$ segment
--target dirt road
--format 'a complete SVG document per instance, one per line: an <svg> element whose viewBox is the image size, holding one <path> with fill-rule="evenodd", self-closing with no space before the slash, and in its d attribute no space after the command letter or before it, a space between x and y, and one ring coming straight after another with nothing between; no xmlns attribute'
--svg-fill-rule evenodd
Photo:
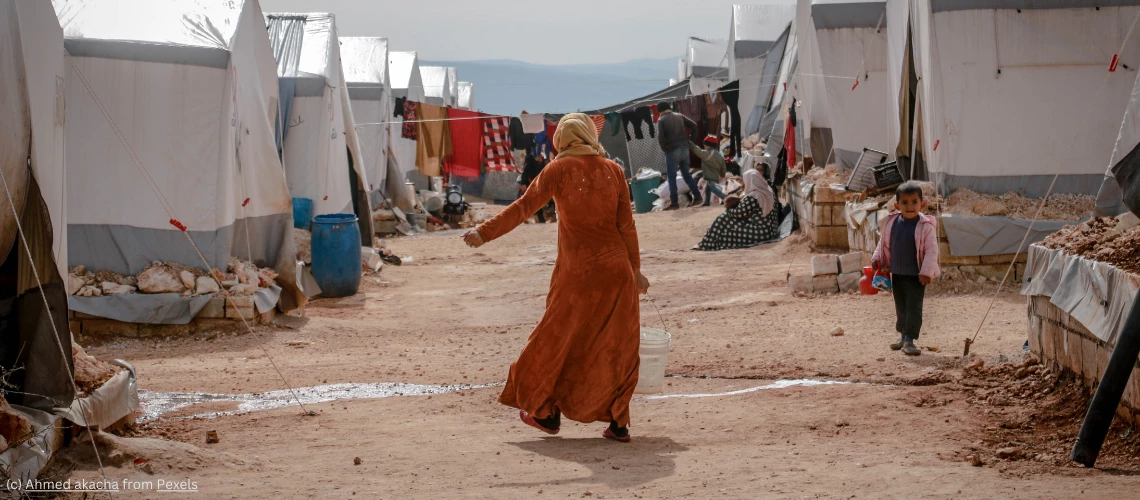
<svg viewBox="0 0 1140 500"><path fill-rule="evenodd" d="M885 347L893 338L893 307L888 296L792 297L786 287L786 274L808 272L811 250L798 238L750 250L705 253L688 251L720 210L714 208L637 216L645 273L652 282L651 295L674 339L664 397L634 397L632 443L624 445L602 440L603 424L567 425L558 437L547 437L519 423L516 410L497 405L498 387L470 388L466 385L498 384L541 315L555 251L555 226L530 224L478 250L467 249L455 232L391 240L390 248L415 261L366 278L359 296L311 303L306 318L243 335L161 341L110 342L89 349L96 357L129 359L138 367L140 387L146 391L248 394L285 389L266 352L292 387L389 382L425 385L373 391L371 399L328 399L347 387L300 390L314 416L304 416L296 406L246 412L234 396L177 409L143 426L129 439L106 437L105 449L121 452L107 478L190 480L198 486L197 498L518 498L538 496L588 498L1104 498L1140 487L1134 441L1114 433L1098 471L1072 467L1063 460L1078 422L1082 395L1043 370L1025 380L963 371L962 340L974 333L993 292L928 295L922 357L908 358ZM1025 301L1014 293L1002 293L972 351L989 366L1022 362L1026 315ZM89 451L72 445L56 468L73 479L99 477ZM650 301L642 300L642 323L656 328L662 322ZM207 430L217 430L221 443L204 444ZM208 412L240 412L209 418L186 418ZM148 498L153 492L135 491L117 497ZM1024 387L1030 397L998 396ZM826 385L797 385L797 379L834 382ZM828 335L836 325L845 329L842 336ZM144 471L133 458L149 459Z"/></svg>

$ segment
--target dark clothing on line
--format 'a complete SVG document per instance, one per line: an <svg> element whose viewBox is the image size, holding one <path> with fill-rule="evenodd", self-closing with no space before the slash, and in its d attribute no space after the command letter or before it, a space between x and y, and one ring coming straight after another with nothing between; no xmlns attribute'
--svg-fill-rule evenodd
<svg viewBox="0 0 1140 500"><path fill-rule="evenodd" d="M404 117L404 104L407 99L406 97L395 98L395 106L393 112L393 117Z"/></svg>
<svg viewBox="0 0 1140 500"><path fill-rule="evenodd" d="M662 151L668 154L678 149L684 149L687 156L690 136L685 127L689 127L695 130L697 127L696 123L681 114L674 112L670 112L661 115L661 117L657 124L659 129L657 139Z"/></svg>
<svg viewBox="0 0 1140 500"><path fill-rule="evenodd" d="M740 143L742 142L741 135L742 126L741 119L741 115L738 108L740 89L739 79L730 83L720 88L718 92L725 103L728 106L730 115L731 145L735 153L741 151Z"/></svg>
<svg viewBox="0 0 1140 500"><path fill-rule="evenodd" d="M657 137L657 133L652 116L652 112L646 105L633 110L622 111L620 116L626 133L627 141L634 140L630 137L629 124L633 124L634 136L638 139L644 139L644 134L641 128L641 123L645 122L648 126L649 134L651 138Z"/></svg>
<svg viewBox="0 0 1140 500"><path fill-rule="evenodd" d="M921 283L918 276L892 274L891 281L897 317L896 326L896 331L903 336L918 340L922 325L923 304L926 286ZM892 247L892 253L896 250Z"/></svg>
<svg viewBox="0 0 1140 500"><path fill-rule="evenodd" d="M534 146L535 138L535 134L528 134L524 133L521 120L517 117L510 118L509 135L511 143L511 149L516 150L529 150Z"/></svg>

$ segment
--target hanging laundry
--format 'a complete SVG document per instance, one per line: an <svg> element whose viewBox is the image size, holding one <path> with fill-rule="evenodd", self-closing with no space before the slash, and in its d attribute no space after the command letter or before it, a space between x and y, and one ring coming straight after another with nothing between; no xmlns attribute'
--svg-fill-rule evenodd
<svg viewBox="0 0 1140 500"><path fill-rule="evenodd" d="M395 98L395 105L393 109L393 118L398 117L405 117L405 103L408 99L405 97Z"/></svg>
<svg viewBox="0 0 1140 500"><path fill-rule="evenodd" d="M532 148L530 148L529 153L534 156L549 159L552 155L553 148L550 133L549 135L544 129L543 131L534 135L534 144Z"/></svg>
<svg viewBox="0 0 1140 500"><path fill-rule="evenodd" d="M652 112L646 105L633 110L625 110L621 112L621 119L626 132L627 141L632 140L635 136L638 140L646 138L641 127L641 123L646 123L648 127L649 135L652 139L656 137L655 120L654 122ZM633 137L630 136L629 128L632 124L634 132Z"/></svg>
<svg viewBox="0 0 1140 500"><path fill-rule="evenodd" d="M605 116L605 126L599 136L599 142L610 156L615 159L620 159L625 169L626 178L630 177L630 162L627 144L625 137L621 134L622 124L619 113L610 113Z"/></svg>
<svg viewBox="0 0 1140 500"><path fill-rule="evenodd" d="M421 173L429 177L441 175L443 162L452 155L453 149L448 121L448 112L447 108L424 103L419 103L415 112L418 120L416 124L417 142L417 149L416 164Z"/></svg>
<svg viewBox="0 0 1140 500"><path fill-rule="evenodd" d="M510 118L509 134L512 150L529 150L534 147L535 134L528 134L524 132L524 128L521 120L517 117Z"/></svg>
<svg viewBox="0 0 1140 500"><path fill-rule="evenodd" d="M720 88L717 93L721 98L729 111L730 123L729 128L731 136L731 143L734 154L738 154L741 148L741 133L743 126L740 112L738 108L740 89L740 84L738 79ZM794 153L794 149L790 150Z"/></svg>
<svg viewBox="0 0 1140 500"><path fill-rule="evenodd" d="M518 171L511 152L510 139L510 120L506 118L492 117L484 121L483 137L484 163L488 172L493 171Z"/></svg>
<svg viewBox="0 0 1140 500"><path fill-rule="evenodd" d="M788 114L788 118L786 121L786 127L784 144L787 152L787 165L789 170L794 170L797 161L796 148L796 134L797 119L795 105L797 101L793 98Z"/></svg>
<svg viewBox="0 0 1140 500"><path fill-rule="evenodd" d="M612 135L616 135L621 131L622 125L621 114L617 112L611 112L604 115L606 122L607 126L607 130L612 131Z"/></svg>
<svg viewBox="0 0 1140 500"><path fill-rule="evenodd" d="M653 122L656 123L660 118L660 113L656 104L651 104L649 108L652 114Z"/></svg>
<svg viewBox="0 0 1140 500"><path fill-rule="evenodd" d="M606 117L603 115L591 115L590 117L593 122L595 126L596 132L600 138L605 126L606 122Z"/></svg>
<svg viewBox="0 0 1140 500"><path fill-rule="evenodd" d="M403 123L401 136L406 139L417 140L417 130L415 121L417 116L416 111L416 103L407 98L404 102L403 107L404 123Z"/></svg>
<svg viewBox="0 0 1140 500"><path fill-rule="evenodd" d="M545 119L543 114L523 114L519 116L519 118L522 124L523 133L536 134L545 130Z"/></svg>
<svg viewBox="0 0 1140 500"><path fill-rule="evenodd" d="M480 113L454 108L448 108L447 114L450 121L448 122L454 154L445 163L445 169L449 176L472 177L479 177L483 156L483 145L482 136L483 126L481 117L486 116Z"/></svg>
<svg viewBox="0 0 1140 500"><path fill-rule="evenodd" d="M705 100L704 96L691 96L680 101L677 109L681 114L699 124L704 125L707 119ZM707 125L704 130L700 131L700 137L707 135Z"/></svg>
<svg viewBox="0 0 1140 500"><path fill-rule="evenodd" d="M558 154L558 150L554 145L553 139L559 123L547 120L545 123L546 139L547 145L550 155L548 158L552 158Z"/></svg>
<svg viewBox="0 0 1140 500"><path fill-rule="evenodd" d="M715 136L719 138L721 131L722 115L727 107L719 92L714 94L704 94L706 118L705 118L707 134Z"/></svg>

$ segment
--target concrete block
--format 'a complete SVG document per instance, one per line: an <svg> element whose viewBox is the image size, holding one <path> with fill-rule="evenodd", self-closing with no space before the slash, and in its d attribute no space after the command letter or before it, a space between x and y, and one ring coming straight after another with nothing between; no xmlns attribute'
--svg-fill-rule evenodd
<svg viewBox="0 0 1140 500"><path fill-rule="evenodd" d="M983 264L989 265L996 264L1008 264L1014 261L1014 254L1000 254L998 255L988 255L980 256L981 262Z"/></svg>
<svg viewBox="0 0 1140 500"><path fill-rule="evenodd" d="M829 254L827 255L816 255L812 256L812 276L833 275L839 274L839 263L838 256Z"/></svg>
<svg viewBox="0 0 1140 500"><path fill-rule="evenodd" d="M812 280L813 290L816 293L839 293L837 274L829 274L831 275L814 276Z"/></svg>
<svg viewBox="0 0 1140 500"><path fill-rule="evenodd" d="M962 265L968 265L973 266L981 264L981 259L977 256L955 256L951 255L950 247L948 242L939 242L939 263L943 265L949 265L953 266Z"/></svg>
<svg viewBox="0 0 1140 500"><path fill-rule="evenodd" d="M206 318L195 320L194 323L198 333L220 333L245 332L246 330L244 326L240 320Z"/></svg>
<svg viewBox="0 0 1140 500"><path fill-rule="evenodd" d="M1039 311L1044 311L1044 314L1038 314L1049 320L1056 322L1060 321L1061 310L1051 303L1050 297L1044 296L1035 296L1035 299L1038 303L1039 307Z"/></svg>
<svg viewBox="0 0 1140 500"><path fill-rule="evenodd" d="M1089 338L1081 336L1082 343L1081 347L1082 351L1082 368L1085 380L1086 387L1095 388L1100 379L1101 373L1097 371L1097 345L1095 341Z"/></svg>
<svg viewBox="0 0 1140 500"><path fill-rule="evenodd" d="M263 325L271 325L275 323L276 314L278 309L274 308L266 312L259 314L257 322Z"/></svg>
<svg viewBox="0 0 1140 500"><path fill-rule="evenodd" d="M1040 338L1041 344L1042 362L1047 366L1057 366L1055 365L1065 366L1066 362L1058 356L1058 351L1060 350L1057 346L1058 342L1056 325L1049 321L1043 319L1041 325L1041 334Z"/></svg>
<svg viewBox="0 0 1140 500"><path fill-rule="evenodd" d="M852 252L839 256L839 272L844 274L849 273L861 272L866 258L864 252Z"/></svg>
<svg viewBox="0 0 1140 500"><path fill-rule="evenodd" d="M139 324L139 337L157 338L188 337L197 332L194 323L183 325L171 325Z"/></svg>
<svg viewBox="0 0 1140 500"><path fill-rule="evenodd" d="M794 292L812 293L813 291L812 276L791 276L789 279L789 287Z"/></svg>
<svg viewBox="0 0 1140 500"><path fill-rule="evenodd" d="M959 268L964 274L971 275L975 277L981 276L994 281L1000 282L1006 275L1009 265L989 265L963 266ZM1012 274L1007 281L1007 285L1012 279Z"/></svg>
<svg viewBox="0 0 1140 500"><path fill-rule="evenodd" d="M254 306L244 307L234 307L231 305L227 305L226 312L226 318L234 320L246 319L247 320L254 320L256 313Z"/></svg>
<svg viewBox="0 0 1140 500"><path fill-rule="evenodd" d="M827 226L832 226L831 211L829 206L812 205L811 209L812 217L812 224L818 227Z"/></svg>
<svg viewBox="0 0 1140 500"><path fill-rule="evenodd" d="M862 272L853 272L850 273L839 274L837 279L839 290L842 292L859 291L859 283L862 276Z"/></svg>
<svg viewBox="0 0 1140 500"><path fill-rule="evenodd" d="M1042 343L1041 339L1042 331L1042 318L1035 315L1029 315L1028 334L1028 338L1030 351L1043 361L1044 361L1044 357L1042 354Z"/></svg>
<svg viewBox="0 0 1140 500"><path fill-rule="evenodd" d="M941 216L939 216L936 224L937 230L937 236L940 240L940 241L948 238L945 229Z"/></svg>
<svg viewBox="0 0 1140 500"><path fill-rule="evenodd" d="M828 226L815 229L818 235L816 239L817 245L831 248L844 249L848 248L846 230L846 226Z"/></svg>
<svg viewBox="0 0 1140 500"><path fill-rule="evenodd" d="M1023 263L1015 263L1015 280L1019 283L1024 282L1026 273L1026 268L1027 264Z"/></svg>
<svg viewBox="0 0 1140 500"><path fill-rule="evenodd" d="M230 307L245 308L251 308L255 306L254 298L251 296L235 296L227 299L226 304L228 310Z"/></svg>
<svg viewBox="0 0 1140 500"><path fill-rule="evenodd" d="M76 311L75 310L74 315L74 319L107 319L102 317L88 314Z"/></svg>
<svg viewBox="0 0 1140 500"><path fill-rule="evenodd" d="M109 336L132 337L137 337L139 331L138 324L121 322L113 320L101 319L83 319L82 332L85 336L91 336L102 337Z"/></svg>
<svg viewBox="0 0 1140 500"><path fill-rule="evenodd" d="M1107 366L1109 360L1111 356L1112 349L1103 343L1097 342L1097 353L1096 360L1097 358L1096 370L1098 383L1101 378L1102 378Z"/></svg>
<svg viewBox="0 0 1140 500"><path fill-rule="evenodd" d="M225 298L216 296L210 299L196 317L199 318L225 318Z"/></svg>
<svg viewBox="0 0 1140 500"><path fill-rule="evenodd" d="M1122 401L1133 409L1133 418L1140 418L1140 393L1140 380L1136 377L1140 377L1140 369L1134 368L1128 382L1124 393L1122 396Z"/></svg>
<svg viewBox="0 0 1140 500"><path fill-rule="evenodd" d="M831 215L832 225L841 226L846 226L848 225L846 217L847 209L846 204L831 205Z"/></svg>
<svg viewBox="0 0 1140 500"><path fill-rule="evenodd" d="M833 189L828 186L817 184L814 189L814 201L817 203L845 203L846 201L845 195L846 191Z"/></svg>

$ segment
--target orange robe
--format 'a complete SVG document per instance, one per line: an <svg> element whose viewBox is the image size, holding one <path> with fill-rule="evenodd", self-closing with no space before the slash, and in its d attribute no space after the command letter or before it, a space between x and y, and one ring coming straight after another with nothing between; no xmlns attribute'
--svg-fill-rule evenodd
<svg viewBox="0 0 1140 500"><path fill-rule="evenodd" d="M519 358L512 364L505 387L499 399L502 404L521 409L540 419L550 417L556 409L569 419L585 423L600 421L626 426L630 421L629 404L638 381L640 314L635 272L640 270L639 248L628 188L621 167L600 156L569 156L552 161L528 187L523 197L478 229L487 243L508 233L554 198L558 212L558 254L552 276L544 316L531 335Z"/></svg>

